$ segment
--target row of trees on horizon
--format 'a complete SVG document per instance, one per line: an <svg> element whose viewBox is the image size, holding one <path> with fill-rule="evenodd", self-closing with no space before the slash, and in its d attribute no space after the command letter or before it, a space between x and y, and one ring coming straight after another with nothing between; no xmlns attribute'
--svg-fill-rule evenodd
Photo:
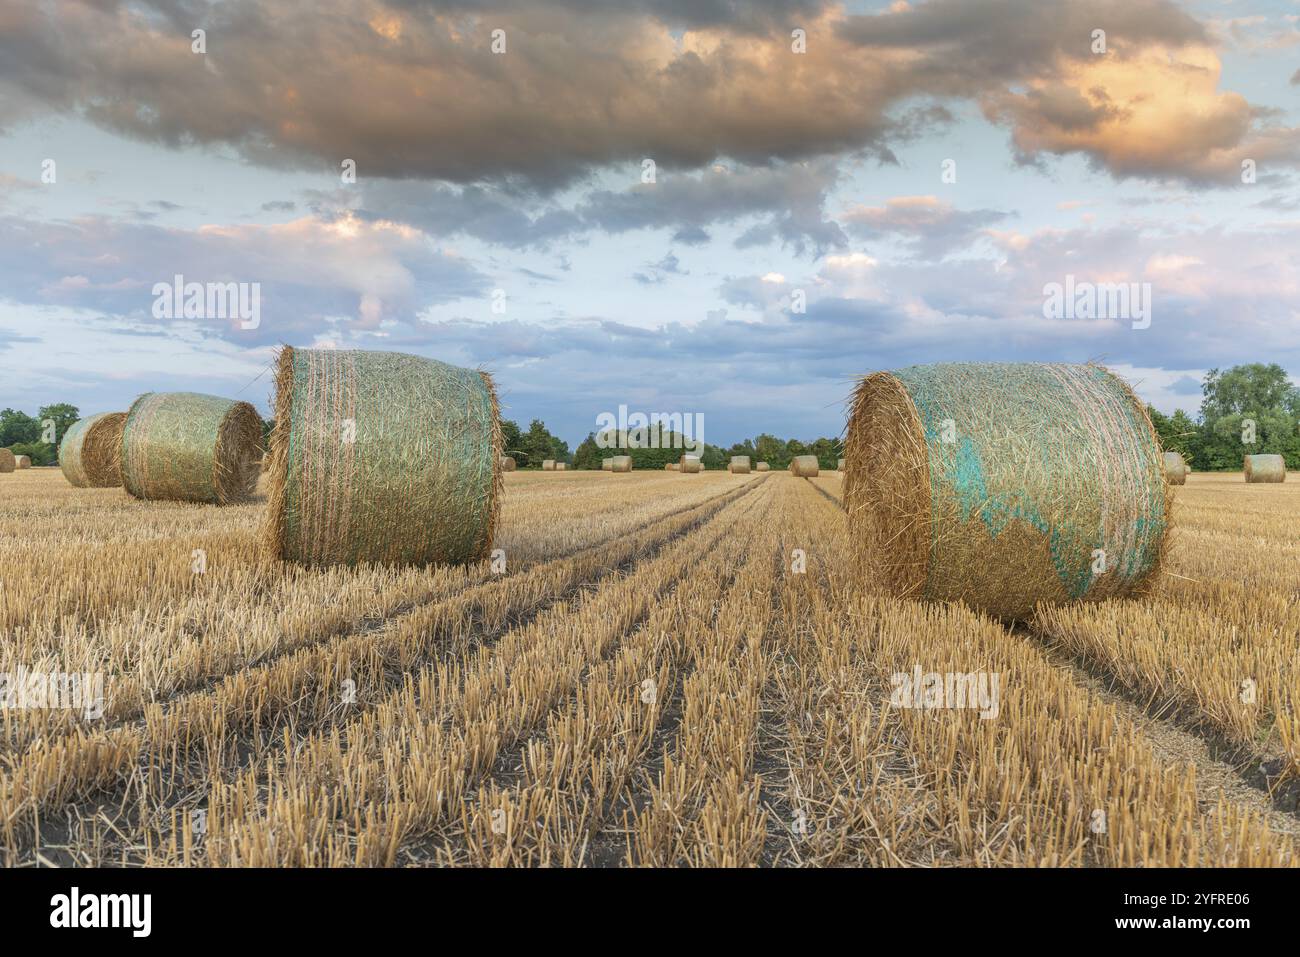
<svg viewBox="0 0 1300 957"><path fill-rule="evenodd" d="M1180 409L1169 416L1147 407L1164 449L1179 451L1194 470L1240 470L1244 454L1269 453L1282 454L1292 469L1300 466L1300 388L1290 382L1281 365L1256 363L1208 371L1202 383L1202 402L1195 418ZM546 458L565 463L575 469L600 469L603 458L618 454L630 455L637 469L658 469L679 459L685 445L680 437L656 425L655 447L625 448L617 435L600 436L591 431L573 452L565 441L552 434L541 419L533 419L525 432L512 420L502 420L504 447L522 469L539 469ZM66 402L42 406L34 416L9 408L0 410L0 446L30 457L33 465L57 465L57 443L80 416L78 408ZM823 469L833 469L843 453L841 439L824 437L807 442L764 433L726 448L706 443L700 455L706 469L724 468L732 455L748 455L753 462L766 461L775 469L785 469L795 455L814 454ZM53 431L54 443L44 441ZM264 424L264 433L269 433L270 422Z"/></svg>

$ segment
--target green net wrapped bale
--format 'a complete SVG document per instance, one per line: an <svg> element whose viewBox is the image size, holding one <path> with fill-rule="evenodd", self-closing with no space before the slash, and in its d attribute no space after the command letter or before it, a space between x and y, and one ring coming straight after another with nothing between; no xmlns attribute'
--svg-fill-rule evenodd
<svg viewBox="0 0 1300 957"><path fill-rule="evenodd" d="M633 462L631 456L615 456L611 458L611 466L610 471L617 473L626 473L633 470Z"/></svg>
<svg viewBox="0 0 1300 957"><path fill-rule="evenodd" d="M200 503L231 504L249 500L257 484L263 447L261 418L251 404L209 395L181 392L173 393L146 393L137 399L128 412L122 435L121 468L123 485L132 496L148 500L173 500Z"/></svg>
<svg viewBox="0 0 1300 957"><path fill-rule="evenodd" d="M126 412L105 412L76 421L64 435L58 451L59 464L66 479L75 487L118 487L122 485L121 464L122 436L127 417Z"/></svg>
<svg viewBox="0 0 1300 957"><path fill-rule="evenodd" d="M432 359L391 352L283 348L279 356L264 543L273 555L305 564L401 564L466 563L489 558L502 494L502 437L495 389L487 373L455 367Z"/></svg>
<svg viewBox="0 0 1300 957"><path fill-rule="evenodd" d="M751 470L750 457L741 455L739 456L732 456L728 467L731 474L749 474Z"/></svg>
<svg viewBox="0 0 1300 957"><path fill-rule="evenodd" d="M16 458L13 452L7 448L0 448L0 473L7 473L14 472L16 468Z"/></svg>
<svg viewBox="0 0 1300 957"><path fill-rule="evenodd" d="M1249 483L1280 483L1285 481L1286 471L1284 456L1276 454L1256 454L1244 456L1243 467L1245 481Z"/></svg>
<svg viewBox="0 0 1300 957"><path fill-rule="evenodd" d="M1163 452L1163 461L1166 479L1170 485L1185 485L1188 470L1185 461L1180 453L1173 451Z"/></svg>
<svg viewBox="0 0 1300 957"><path fill-rule="evenodd" d="M1166 486L1160 446L1143 405L1123 381L1099 365L955 363L913 367L867 376L855 391L847 431L845 505L865 576L896 596L961 601L1003 619L1024 619L1037 604L1141 595L1154 584L1167 536L1172 491Z"/></svg>
<svg viewBox="0 0 1300 957"><path fill-rule="evenodd" d="M819 463L816 455L801 455L793 457L790 467L791 473L798 477L819 477Z"/></svg>

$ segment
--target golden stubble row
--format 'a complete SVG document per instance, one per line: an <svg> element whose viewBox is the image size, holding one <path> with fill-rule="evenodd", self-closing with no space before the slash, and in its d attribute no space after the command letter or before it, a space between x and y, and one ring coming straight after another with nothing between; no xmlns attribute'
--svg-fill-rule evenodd
<svg viewBox="0 0 1300 957"><path fill-rule="evenodd" d="M631 635L637 638L656 633L646 618L673 595L694 588L696 570L740 517L761 506L762 488L729 503L715 517L660 552L567 603L551 607L521 627L412 676L381 705L345 726L307 736L259 765L251 765L229 785L215 784L210 797L206 861L219 864L392 864L398 848L415 841L446 821L462 818L474 783L490 772L503 756L581 688L591 672ZM624 651L612 661L639 673L631 689L639 693L644 679L669 680L659 670L635 667ZM486 825L510 832L508 807L484 809Z"/></svg>
<svg viewBox="0 0 1300 957"><path fill-rule="evenodd" d="M258 665L232 671L206 689L145 705L140 716L118 724L81 723L27 742L27 748L7 755L0 776L0 809L11 844L29 838L42 810L126 783L138 791L141 800L173 791L196 763L224 767L251 748L256 755L280 729L330 722L343 711L340 694L350 681L360 706L402 679L403 671L430 653L450 654L483 634L509 627L518 617L647 554L716 512L726 501L744 493L743 487L715 488L715 498L565 558L539 564L527 570L468 588L447 599L430 601L394 618L310 643ZM34 713L6 713L8 721Z"/></svg>

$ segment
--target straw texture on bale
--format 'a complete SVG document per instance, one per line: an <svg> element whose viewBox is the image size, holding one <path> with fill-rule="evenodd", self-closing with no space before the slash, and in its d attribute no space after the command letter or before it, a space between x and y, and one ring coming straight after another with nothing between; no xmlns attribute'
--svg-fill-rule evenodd
<svg viewBox="0 0 1300 957"><path fill-rule="evenodd" d="M145 393L135 401L128 412L122 435L121 470L123 485L132 496L148 500L175 500L204 503L231 504L249 499L259 477L262 448L262 422L251 404L199 393Z"/></svg>
<svg viewBox="0 0 1300 957"><path fill-rule="evenodd" d="M840 472L844 472L845 460L842 458L838 458L837 463L836 470Z"/></svg>
<svg viewBox="0 0 1300 957"><path fill-rule="evenodd" d="M800 455L792 458L790 469L793 475L800 477L817 477L819 473L819 463L816 455Z"/></svg>
<svg viewBox="0 0 1300 957"><path fill-rule="evenodd" d="M1285 481L1286 475L1285 462L1283 456L1276 454L1258 454L1244 456L1243 469L1246 483L1281 483Z"/></svg>
<svg viewBox="0 0 1300 957"><path fill-rule="evenodd" d="M1163 462L1166 479L1169 485L1185 485L1188 470L1185 462L1181 454L1175 451L1165 451L1163 455Z"/></svg>
<svg viewBox="0 0 1300 957"><path fill-rule="evenodd" d="M547 459L542 461L542 470L547 471L552 471L556 470L556 461L549 459Z"/></svg>
<svg viewBox="0 0 1300 957"><path fill-rule="evenodd" d="M29 469L32 467L30 457L26 455L17 455L15 458L15 469L18 470Z"/></svg>
<svg viewBox="0 0 1300 957"><path fill-rule="evenodd" d="M612 457L603 459L601 463L601 467L603 471L612 471L612 465L613 461Z"/></svg>
<svg viewBox="0 0 1300 957"><path fill-rule="evenodd" d="M278 361L270 482L263 538L270 553L286 560L317 565L464 563L486 559L490 554L503 489L502 440L495 389L488 374L402 353L352 350L304 350L284 347Z"/></svg>
<svg viewBox="0 0 1300 957"><path fill-rule="evenodd" d="M567 463L561 462L556 462L553 470L559 471L563 471L567 470Z"/></svg>
<svg viewBox="0 0 1300 957"><path fill-rule="evenodd" d="M866 577L896 596L963 601L998 618L1025 619L1037 604L1144 594L1154 583L1167 538L1172 491L1166 486L1160 446L1143 405L1123 381L1099 365L958 363L914 367L865 377L856 389L847 430L845 504Z"/></svg>
<svg viewBox="0 0 1300 957"><path fill-rule="evenodd" d="M632 471L633 467L632 457L628 456L614 456L611 460L611 471L617 473L623 473Z"/></svg>
<svg viewBox="0 0 1300 957"><path fill-rule="evenodd" d="M11 450L4 448L0 448L0 473L9 473L15 471L16 467L16 458Z"/></svg>
<svg viewBox="0 0 1300 957"><path fill-rule="evenodd" d="M677 469L682 473L689 474L695 474L703 471L702 463L699 457L690 455L683 455Z"/></svg>
<svg viewBox="0 0 1300 957"><path fill-rule="evenodd" d="M501 470L504 472L512 472L517 470L517 464L514 458L510 456L503 456L500 458Z"/></svg>
<svg viewBox="0 0 1300 957"><path fill-rule="evenodd" d="M759 461L756 466L756 471L763 472L770 470L770 466L768 462Z"/></svg>
<svg viewBox="0 0 1300 957"><path fill-rule="evenodd" d="M733 474L748 474L751 470L750 457L741 455L743 456L732 456L729 465L729 471Z"/></svg>
<svg viewBox="0 0 1300 957"><path fill-rule="evenodd" d="M121 467L122 433L128 414L124 412L107 412L90 416L73 424L64 435L58 451L59 463L65 477L74 487L117 487L122 485Z"/></svg>

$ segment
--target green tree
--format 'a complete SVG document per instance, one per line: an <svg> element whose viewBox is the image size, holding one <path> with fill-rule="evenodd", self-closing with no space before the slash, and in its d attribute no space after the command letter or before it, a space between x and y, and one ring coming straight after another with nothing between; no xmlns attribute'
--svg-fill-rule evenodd
<svg viewBox="0 0 1300 957"><path fill-rule="evenodd" d="M53 445L57 446L71 426L81 417L78 408L68 403L57 403L41 407L36 418L44 434L46 421L52 421L55 425Z"/></svg>
<svg viewBox="0 0 1300 957"><path fill-rule="evenodd" d="M597 445L595 433L589 433L576 450L573 457L573 468L578 469L591 469L600 470L601 462L606 453Z"/></svg>
<svg viewBox="0 0 1300 957"><path fill-rule="evenodd" d="M523 446L523 437L518 424L511 420L503 419L501 425L504 453L515 458L517 466L524 467L527 463L527 454Z"/></svg>
<svg viewBox="0 0 1300 957"><path fill-rule="evenodd" d="M45 443L38 442L34 443L17 443L10 447L14 455L27 455L33 466L54 465L56 461L55 447Z"/></svg>
<svg viewBox="0 0 1300 957"><path fill-rule="evenodd" d="M1297 433L1297 421L1300 417L1300 390L1290 383L1284 370L1280 365L1256 363L1236 366L1225 371L1211 369L1203 381L1203 399L1200 412L1203 429L1199 468L1239 468L1244 454L1279 453L1292 462L1300 461L1300 437Z"/></svg>
<svg viewBox="0 0 1300 957"><path fill-rule="evenodd" d="M27 414L10 408L0 411L0 447L8 447L17 443L30 443L40 441L40 423Z"/></svg>
<svg viewBox="0 0 1300 957"><path fill-rule="evenodd" d="M754 441L756 461L766 461L772 469L782 469L787 468L789 463L786 457L785 443L770 434L762 433Z"/></svg>

